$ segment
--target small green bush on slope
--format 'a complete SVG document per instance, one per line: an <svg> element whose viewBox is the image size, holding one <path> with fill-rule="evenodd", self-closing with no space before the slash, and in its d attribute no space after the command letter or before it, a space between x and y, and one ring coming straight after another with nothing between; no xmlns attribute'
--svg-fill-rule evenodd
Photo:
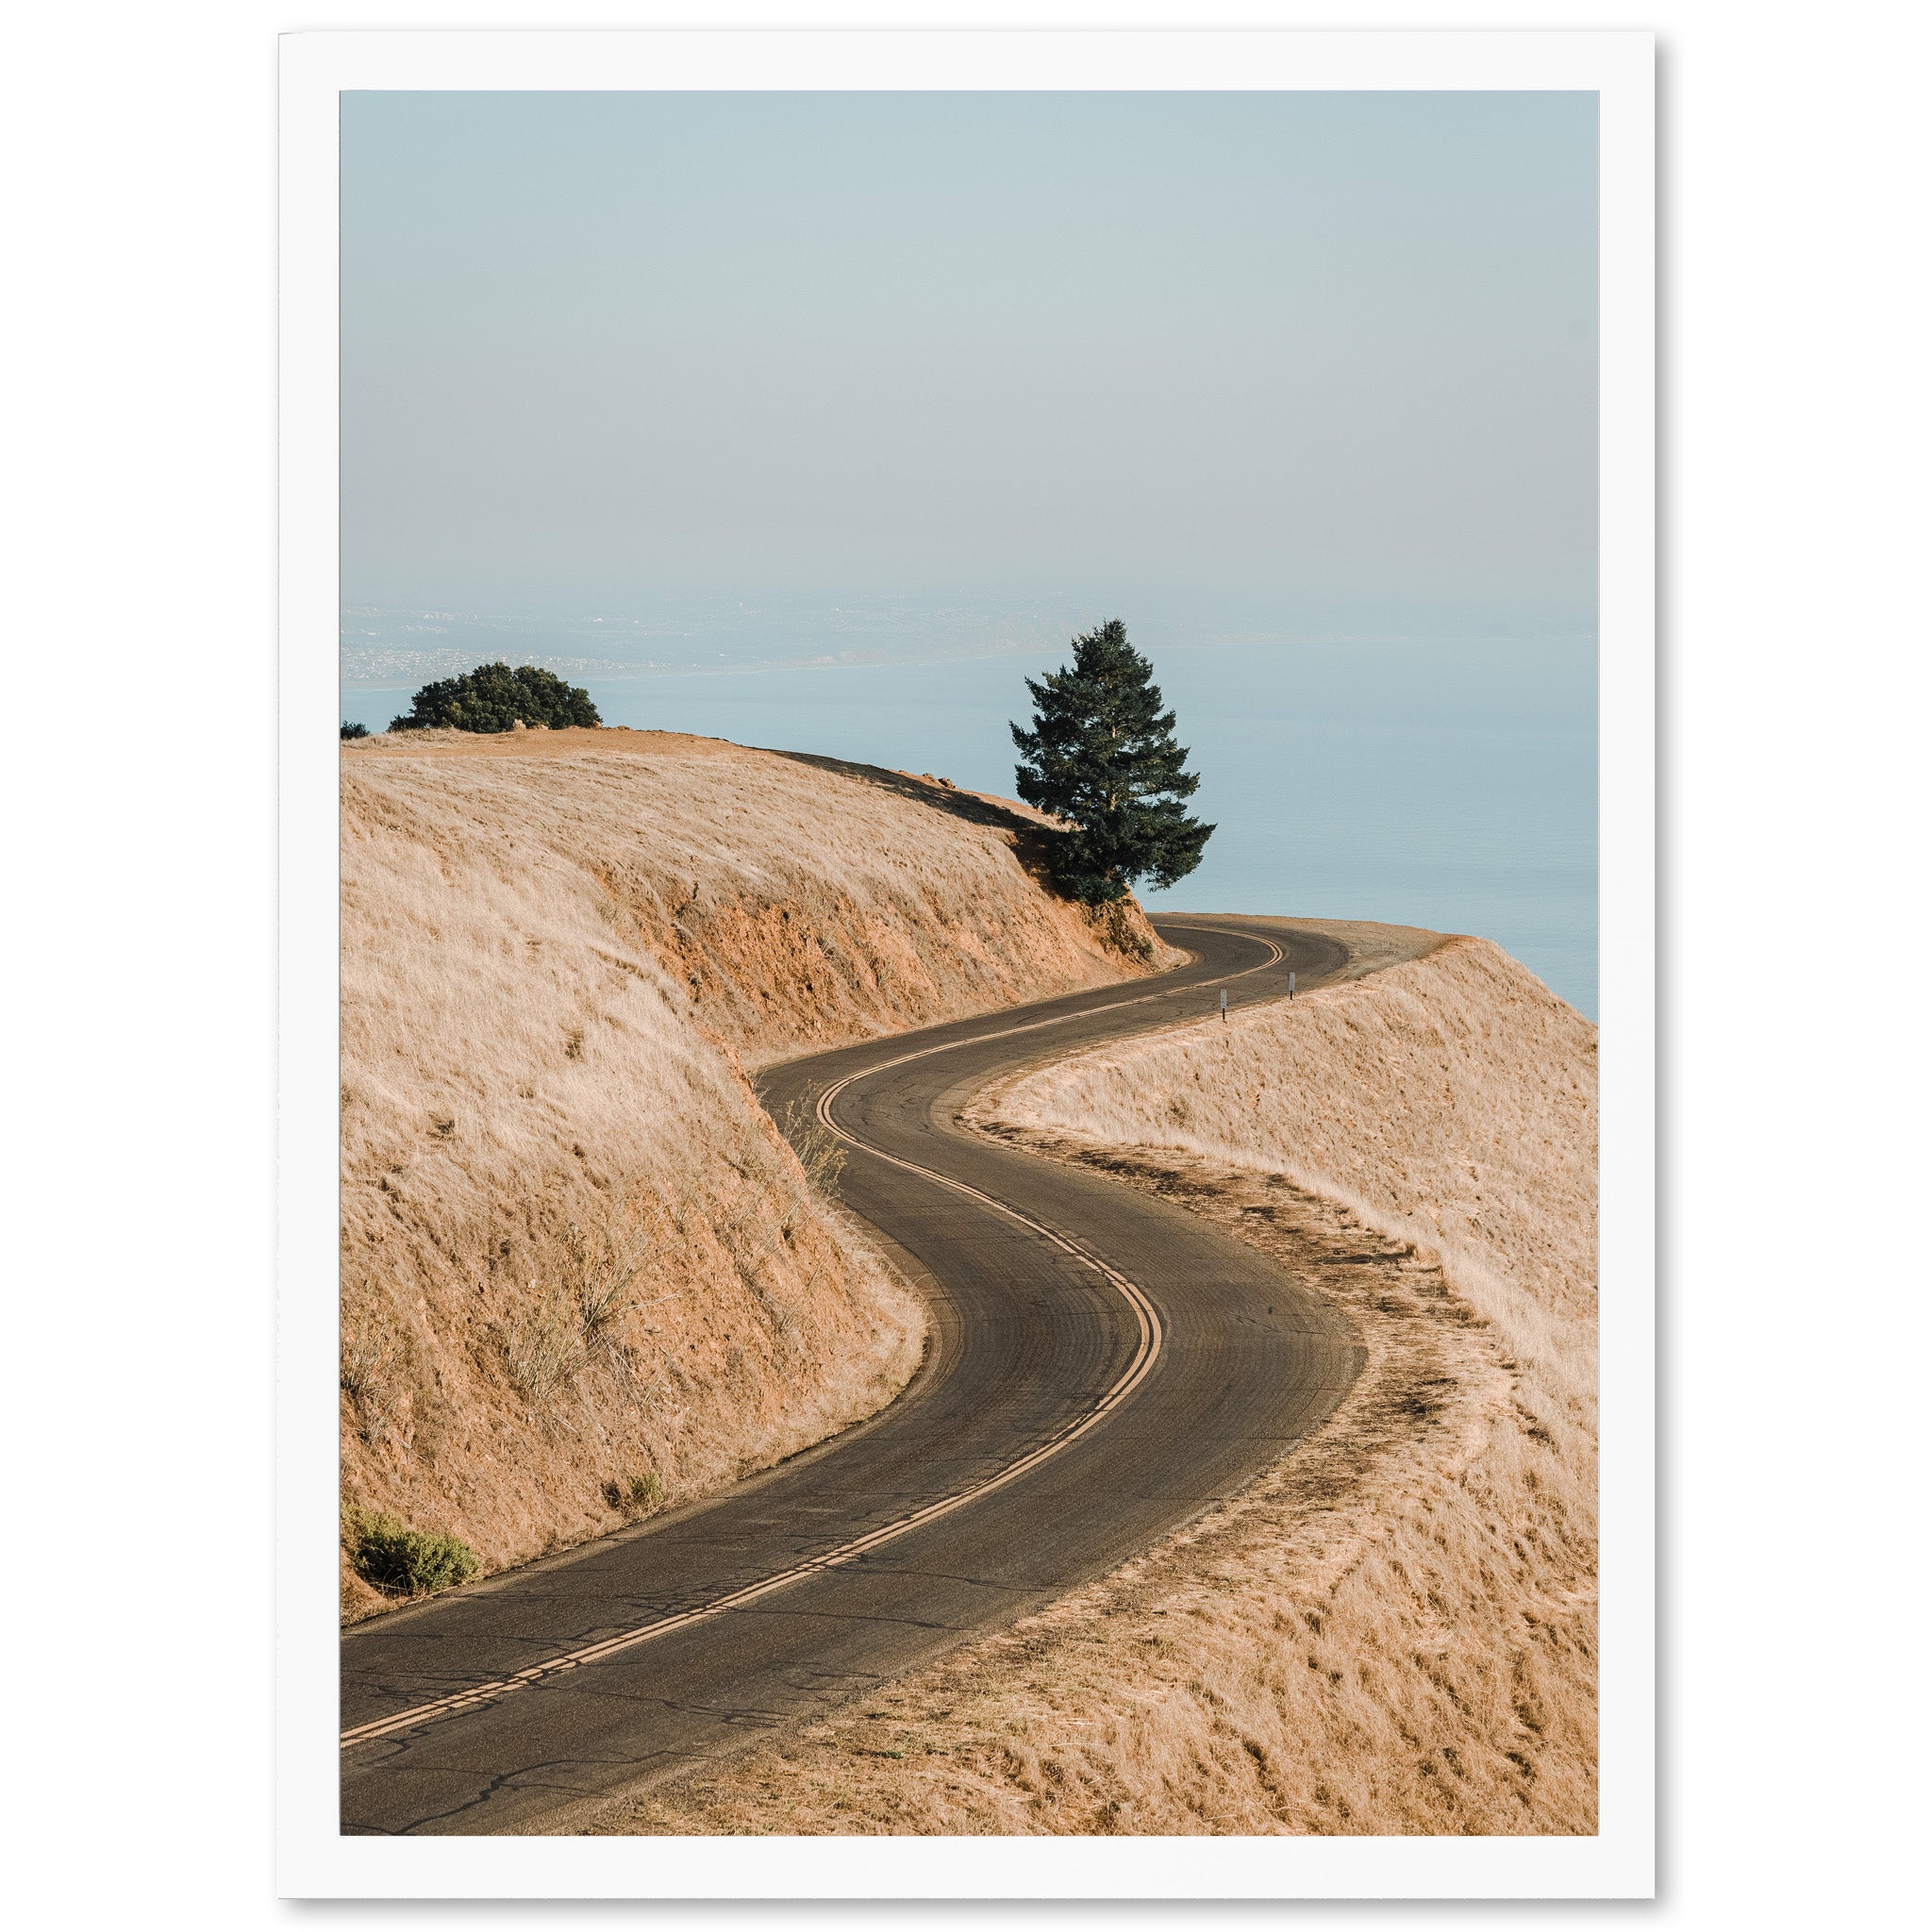
<svg viewBox="0 0 1932 1932"><path fill-rule="evenodd" d="M431 1593L470 1580L479 1573L480 1561L468 1544L455 1538L430 1535L409 1529L398 1519L386 1514L360 1511L353 1513L348 1524L352 1544L352 1561L358 1574L375 1588L395 1594L414 1596Z"/></svg>

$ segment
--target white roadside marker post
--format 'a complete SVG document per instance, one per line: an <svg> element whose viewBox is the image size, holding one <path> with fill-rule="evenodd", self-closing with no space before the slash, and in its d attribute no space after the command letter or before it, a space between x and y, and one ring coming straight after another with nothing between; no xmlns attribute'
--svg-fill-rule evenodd
<svg viewBox="0 0 1932 1932"><path fill-rule="evenodd" d="M1228 997L1226 990L1223 988L1220 992L1220 1001L1221 1016L1224 1024L1226 1022Z"/></svg>
<svg viewBox="0 0 1932 1932"><path fill-rule="evenodd" d="M1293 1000L1295 989L1295 972L1291 968L1289 974L1289 995L1291 1002Z"/></svg>

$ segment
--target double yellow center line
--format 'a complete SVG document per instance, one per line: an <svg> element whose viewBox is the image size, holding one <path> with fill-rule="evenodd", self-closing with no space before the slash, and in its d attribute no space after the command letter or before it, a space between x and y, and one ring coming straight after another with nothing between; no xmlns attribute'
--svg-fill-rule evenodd
<svg viewBox="0 0 1932 1932"><path fill-rule="evenodd" d="M977 1188L882 1150L846 1131L832 1118L832 1102L855 1082L921 1058L1174 995L1174 988L1160 992L924 1048L848 1075L826 1089L816 1103L815 1116L831 1134L852 1147L991 1208L1094 1269L1120 1293L1137 1318L1137 1349L1126 1367L1091 1409L1018 1459L982 1480L785 1570L694 1608L639 1625L493 1680L342 1730L340 1742L343 1749L495 1702L678 1630L741 1608L809 1577L841 1567L1018 1480L1095 1427L1146 1378L1158 1356L1164 1334L1158 1311L1141 1288L1078 1242ZM1265 939L1272 957L1230 978L1266 970L1283 958L1282 947Z"/></svg>

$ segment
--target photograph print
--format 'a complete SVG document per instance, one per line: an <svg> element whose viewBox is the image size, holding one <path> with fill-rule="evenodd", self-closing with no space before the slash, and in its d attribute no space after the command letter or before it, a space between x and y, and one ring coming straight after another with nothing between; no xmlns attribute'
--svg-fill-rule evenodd
<svg viewBox="0 0 1932 1932"><path fill-rule="evenodd" d="M1589 1838L1600 1832L1598 1296L1600 97L1591 91L396 90L340 94L340 1833L346 1837Z"/></svg>

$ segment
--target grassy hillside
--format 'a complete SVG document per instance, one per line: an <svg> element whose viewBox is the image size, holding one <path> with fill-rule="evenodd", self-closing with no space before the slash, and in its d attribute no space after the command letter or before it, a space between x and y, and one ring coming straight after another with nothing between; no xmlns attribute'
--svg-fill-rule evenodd
<svg viewBox="0 0 1932 1932"><path fill-rule="evenodd" d="M1036 882L1030 815L928 782L660 734L599 731L369 739L342 753L342 1485L345 1514L376 1512L470 1542L491 1569L569 1544L788 1455L887 1401L918 1363L923 1314L825 1199L754 1101L743 1070L785 1056L1144 972L1155 942L1137 912L1105 929ZM358 1615L384 1601L344 1563L345 1610Z"/></svg>
<svg viewBox="0 0 1932 1932"><path fill-rule="evenodd" d="M1507 1291L1555 1316L1594 1319L1596 1229L1596 1029L1499 948L1485 941L1452 937L1427 957L1351 986L1234 1015L1228 1026L1202 1025L1088 1053L1037 1071L1000 1098L1001 1118L1091 1140L1185 1149L1245 1165L1258 1160L1353 1207L1368 1220L1440 1251L1457 1281L1479 1296Z"/></svg>
<svg viewBox="0 0 1932 1932"><path fill-rule="evenodd" d="M1069 1057L981 1096L973 1115L985 1128L1168 1197L1277 1257L1349 1313L1368 1362L1337 1415L1240 1495L1109 1577L933 1668L868 1694L868 1707L610 1811L596 1828L624 1832L1590 1833L1596 1824L1595 1030L1492 944L1460 938L1357 983Z"/></svg>

